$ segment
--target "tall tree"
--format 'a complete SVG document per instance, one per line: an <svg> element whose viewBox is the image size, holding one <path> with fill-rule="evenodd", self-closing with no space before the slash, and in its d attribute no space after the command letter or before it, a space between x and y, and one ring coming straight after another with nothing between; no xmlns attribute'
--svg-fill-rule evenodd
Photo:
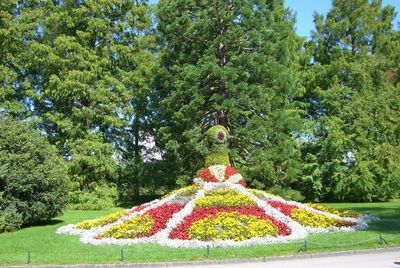
<svg viewBox="0 0 400 268"><path fill-rule="evenodd" d="M204 164L203 157L206 153L203 146L205 130L212 125L219 124L225 126L233 137L229 143L231 161L251 180L250 185L263 188L275 185L289 186L299 174L299 149L294 138L296 130L299 126L299 113L292 100L299 92L297 88L297 78L291 68L296 50L299 46L299 41L293 29L294 19L291 13L283 7L283 1L259 1L255 0L235 1L186 1L176 0L168 1L160 0L157 10L160 52L159 56L161 65L155 89L156 103L161 102L160 120L161 124L160 133L164 146L166 157L173 157L173 168L177 175L191 177Z"/></svg>
<svg viewBox="0 0 400 268"><path fill-rule="evenodd" d="M303 149L308 169L303 178L306 182L305 189L318 189L318 194L312 196L332 199L365 200L393 197L400 187L399 172L400 157L395 153L399 148L399 127L395 120L399 115L399 90L387 77L387 67L382 59L385 55L380 52L382 41L392 34L392 23L394 16L394 8L390 6L381 7L381 0L354 0L350 1L334 0L333 5L326 18L318 13L315 17L316 29L310 44L314 47L314 61L305 74L308 91L304 97L309 105L309 119L313 128ZM311 179L312 175L320 175L322 179Z"/></svg>
<svg viewBox="0 0 400 268"><path fill-rule="evenodd" d="M26 93L17 82L21 73L18 72L19 69L16 57L21 52L23 48L20 41L22 38L23 32L27 30L22 28L15 20L15 18L19 13L16 3L16 1L10 0L1 1L0 6L0 113L5 114L9 114L15 116L19 115L20 117L26 111L23 99Z"/></svg>
<svg viewBox="0 0 400 268"><path fill-rule="evenodd" d="M24 94L20 99L12 97L27 108L29 119L48 136L49 141L57 146L64 157L69 160L69 173L76 191L90 191L105 183L117 181L118 167L124 151L131 150L129 140L133 135L135 139L141 138L136 134L141 132L142 122L148 87L152 71L154 38L151 32L152 21L150 8L145 1L114 0L108 1L89 0L85 1L67 0L63 1L25 1L21 3L14 3L13 9L18 10L18 16L14 16L15 23L30 31L19 32L18 41L22 47L17 53L11 53L15 59L18 77L10 79L11 89L21 89ZM122 128L134 134L127 136L120 132ZM135 158L140 160L140 152L136 151ZM134 148L138 148L137 141Z"/></svg>

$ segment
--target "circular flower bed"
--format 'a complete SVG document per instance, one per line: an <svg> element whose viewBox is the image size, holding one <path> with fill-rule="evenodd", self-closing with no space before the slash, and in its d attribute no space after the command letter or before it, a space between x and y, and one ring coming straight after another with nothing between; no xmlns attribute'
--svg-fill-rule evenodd
<svg viewBox="0 0 400 268"><path fill-rule="evenodd" d="M203 247L207 245L218 246L243 246L291 241L304 238L310 233L345 231L351 231L366 227L366 217L356 212L345 211L314 204L304 204L287 200L260 190L248 189L239 183L233 183L228 180L212 181L203 180L201 185L196 184L172 192L161 199L153 201L131 209L117 212L95 220L89 220L59 228L56 233L80 235L82 242L100 245L107 244L121 245L143 243L156 243L172 247ZM232 172L223 167L211 168L207 171L217 178L225 177Z"/></svg>

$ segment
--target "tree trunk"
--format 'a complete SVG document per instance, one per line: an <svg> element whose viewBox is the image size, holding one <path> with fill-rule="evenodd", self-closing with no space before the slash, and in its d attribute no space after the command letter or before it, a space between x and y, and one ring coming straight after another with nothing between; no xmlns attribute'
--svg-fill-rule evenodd
<svg viewBox="0 0 400 268"><path fill-rule="evenodd" d="M223 126L228 129L229 129L229 124L227 114L225 110L221 110L217 112L217 120L218 124ZM218 52L219 65L222 69L226 64L225 47L224 43L221 42L219 45ZM220 80L218 84L219 93L222 97L223 99L227 98L226 86L224 81ZM220 30L220 34L224 33Z"/></svg>
<svg viewBox="0 0 400 268"><path fill-rule="evenodd" d="M135 196L136 197L140 195L140 185L139 173L140 155L139 138L140 140L139 131L139 120L137 115L136 114L134 121L133 129L134 139L134 169L133 188L133 192Z"/></svg>
<svg viewBox="0 0 400 268"><path fill-rule="evenodd" d="M226 111L222 109L217 112L217 120L218 124L224 126L228 131L229 129L229 122L228 118L227 113ZM226 65L227 62L225 52L225 47L224 43L221 42L219 45L218 52L219 65L221 69L222 68ZM218 87L220 95L225 99L227 98L227 95L225 81L220 80L219 83ZM230 158L230 164L233 168L235 165L234 160ZM223 30L221 30L220 32L221 36L223 34Z"/></svg>

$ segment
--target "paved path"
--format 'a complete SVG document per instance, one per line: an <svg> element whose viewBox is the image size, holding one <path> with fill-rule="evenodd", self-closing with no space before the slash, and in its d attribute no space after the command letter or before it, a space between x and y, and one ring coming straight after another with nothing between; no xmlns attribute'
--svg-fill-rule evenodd
<svg viewBox="0 0 400 268"><path fill-rule="evenodd" d="M32 266L32 268L87 268L91 267L100 268L164 268L168 267L175 268L261 268L349 268L400 268L400 247L390 248L349 251L344 252L324 253L311 254L277 257L272 257L263 261L263 258L258 259L238 260L214 260L193 262L139 263L100 264L92 265L56 265ZM13 268L26 268L26 266L13 266Z"/></svg>
<svg viewBox="0 0 400 268"><path fill-rule="evenodd" d="M189 266L174 266L177 268L226 268L241 268L245 267L258 268L299 268L303 267L308 268L400 268L400 251L395 252L385 252L362 254L339 256L320 257L312 258L304 258L281 260L274 260L262 262L226 264L199 265ZM398 262L398 264L394 263Z"/></svg>

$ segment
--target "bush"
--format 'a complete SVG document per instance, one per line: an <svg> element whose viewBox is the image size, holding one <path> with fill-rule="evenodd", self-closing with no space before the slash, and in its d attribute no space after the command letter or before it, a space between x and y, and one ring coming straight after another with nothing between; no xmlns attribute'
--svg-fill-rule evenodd
<svg viewBox="0 0 400 268"><path fill-rule="evenodd" d="M0 220L0 230L3 231L9 232L14 231L18 229L24 224L23 219L22 213L19 213L16 207L12 206L10 206L1 211Z"/></svg>
<svg viewBox="0 0 400 268"><path fill-rule="evenodd" d="M70 192L70 198L68 206L69 209L82 210L101 210L113 207L116 205L115 202L118 198L118 191L116 186L112 184L100 183L101 184L93 183L90 185L91 191L85 190L78 190Z"/></svg>
<svg viewBox="0 0 400 268"><path fill-rule="evenodd" d="M46 139L31 129L24 123L8 118L0 118L0 212L0 232L5 231L12 231L18 229L23 225L28 225L48 220L60 214L62 210L67 202L67 185L63 158L58 155L56 149L48 143Z"/></svg>
<svg viewBox="0 0 400 268"><path fill-rule="evenodd" d="M272 194L280 196L283 198L288 200L299 201L299 202L304 200L305 198L299 191L288 188L283 188L280 186L276 185L267 190L268 193L272 193Z"/></svg>

